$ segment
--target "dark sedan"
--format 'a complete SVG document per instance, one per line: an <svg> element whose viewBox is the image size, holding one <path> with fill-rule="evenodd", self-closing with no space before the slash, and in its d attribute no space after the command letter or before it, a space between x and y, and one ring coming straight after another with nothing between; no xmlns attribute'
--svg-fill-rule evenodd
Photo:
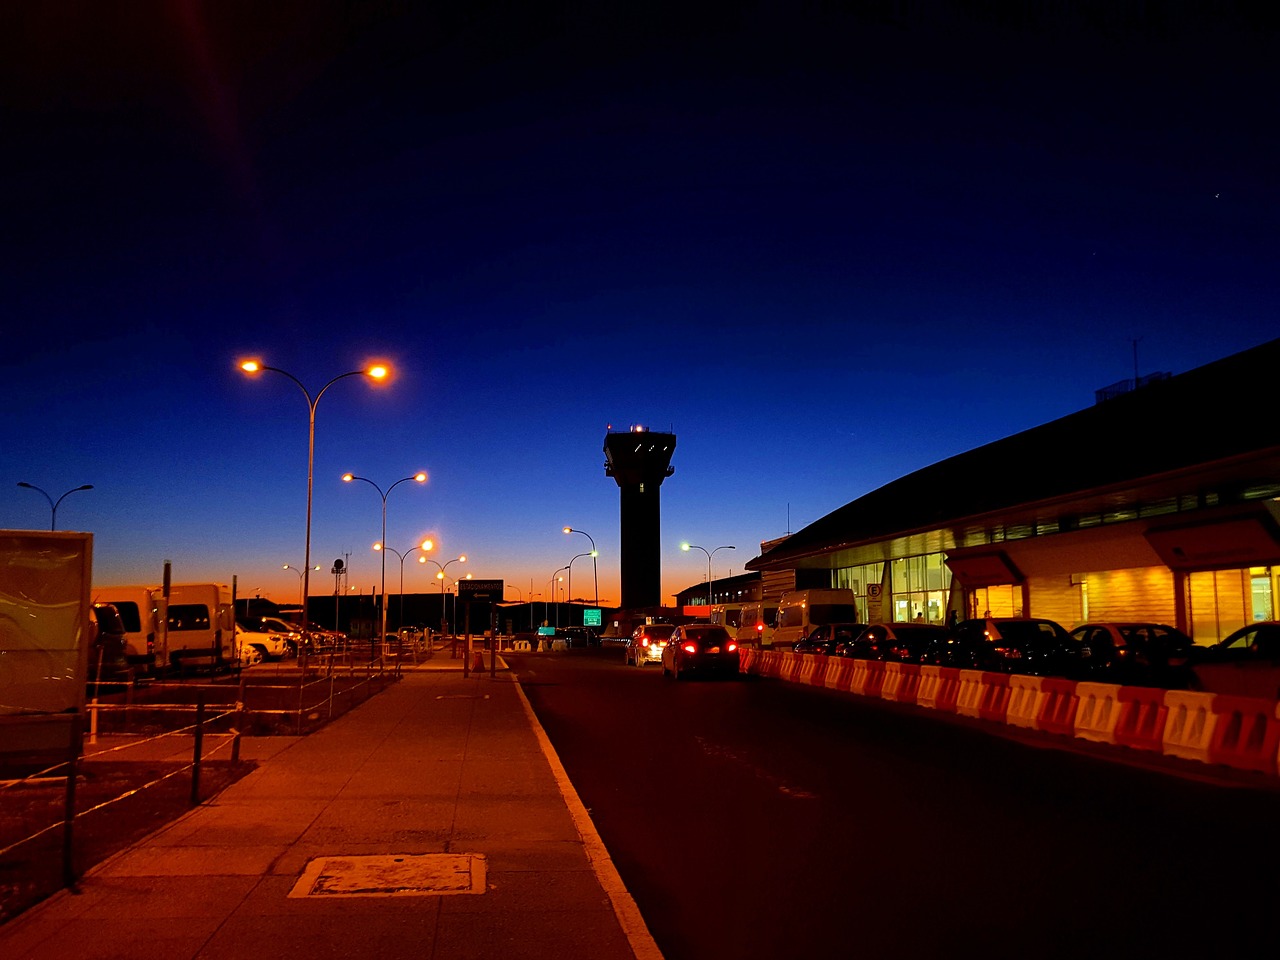
<svg viewBox="0 0 1280 960"><path fill-rule="evenodd" d="M1052 620L1031 618L1000 617L965 620L956 625L950 636L931 645L921 658L921 662L996 672L1045 676L1056 676L1079 679L1087 674L1080 646L1061 625Z"/></svg>
<svg viewBox="0 0 1280 960"><path fill-rule="evenodd" d="M855 623L834 623L817 626L805 637L795 643L792 652L829 655L834 653L837 647L851 643L862 630L862 625Z"/></svg>
<svg viewBox="0 0 1280 960"><path fill-rule="evenodd" d="M1087 672L1095 679L1122 684L1178 689L1187 687L1191 681L1189 662L1194 645L1190 637L1173 627L1162 623L1125 621L1121 622L1093 622L1082 624L1069 632L1080 645Z"/></svg>
<svg viewBox="0 0 1280 960"><path fill-rule="evenodd" d="M920 663L922 655L931 647L944 644L950 635L948 628L939 624L908 622L887 622L869 625L860 631L852 641L847 644L839 645L832 651L835 655L863 659L910 663Z"/></svg>
<svg viewBox="0 0 1280 960"><path fill-rule="evenodd" d="M663 675L679 680L693 672L726 675L736 675L739 671L739 655L736 642L722 626L708 623L693 623L676 627L662 652L662 663Z"/></svg>
<svg viewBox="0 0 1280 960"><path fill-rule="evenodd" d="M1280 700L1280 621L1261 621L1240 628L1212 647L1194 649L1192 662L1193 688L1210 692Z"/></svg>

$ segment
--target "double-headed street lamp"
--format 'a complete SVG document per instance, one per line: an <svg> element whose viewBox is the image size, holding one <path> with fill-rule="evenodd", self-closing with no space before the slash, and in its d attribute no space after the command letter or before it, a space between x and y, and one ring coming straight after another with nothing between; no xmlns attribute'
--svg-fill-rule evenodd
<svg viewBox="0 0 1280 960"><path fill-rule="evenodd" d="M374 544L373 549L377 551L390 551L398 556L400 563L400 602L399 629L403 630L404 626L403 615L404 582L404 570L403 566L405 558L415 550L427 551L432 549L434 545L431 539L427 539L402 553L380 542Z"/></svg>
<svg viewBox="0 0 1280 960"><path fill-rule="evenodd" d="M598 553L594 540L589 533L568 526L564 526L562 531L566 534L576 533L587 536L592 546L590 555L593 559L594 601L594 606L599 607L598 590L598 575L596 565L596 560Z"/></svg>
<svg viewBox="0 0 1280 960"><path fill-rule="evenodd" d="M309 633L309 618L306 607L306 599L309 595L310 554L313 488L316 406L328 387L339 380L354 376L367 376L376 382L384 381L390 373L386 365L376 364L363 370L351 371L340 375L328 381L313 398L305 386L293 375L279 368L265 365L256 360L246 360L240 363L240 369L251 376L263 371L276 372L290 379L302 390L309 406L309 436L307 486L306 532L303 573L303 649Z"/></svg>
<svg viewBox="0 0 1280 960"><path fill-rule="evenodd" d="M60 496L56 501L43 489L27 482L19 481L16 486L23 488L35 490L43 495L49 503L51 508L51 531L56 531L56 514L58 506L71 493L93 489L93 484L85 484L67 491Z"/></svg>
<svg viewBox="0 0 1280 960"><path fill-rule="evenodd" d="M342 478L344 482L359 480L367 483L376 489L381 497L382 505L382 536L379 543L385 543L386 537L386 510L387 498L392 490L401 483L412 481L422 484L426 482L427 476L425 472L420 471L414 475L397 480L384 492L378 484L369 479L349 473L344 474ZM381 563L381 611L380 620L381 624L380 637L381 641L385 641L387 616L385 586L385 552L382 552Z"/></svg>
<svg viewBox="0 0 1280 960"><path fill-rule="evenodd" d="M302 584L304 572L296 567L287 563L282 565L282 569L289 570L295 573L299 578L300 600L304 623L308 620L306 610L305 599L302 595ZM310 569L318 571L322 568L318 564Z"/></svg>
<svg viewBox="0 0 1280 960"><path fill-rule="evenodd" d="M466 562L467 558L465 554L442 564L434 559L423 557L419 557L419 563L431 563L438 568L437 578L440 579L442 602L442 629L449 630L446 614L445 593L446 568L453 563Z"/></svg>
<svg viewBox="0 0 1280 960"><path fill-rule="evenodd" d="M549 591L551 600L548 602L544 619L550 620L549 603L553 600L557 605L556 627L558 628L558 600L556 600L556 588L555 584L559 582L564 582L564 578L558 575L569 569L568 566L556 569L549 581Z"/></svg>
<svg viewBox="0 0 1280 960"><path fill-rule="evenodd" d="M686 552L692 549L699 549L707 555L708 615L710 615L710 608L713 604L712 571L711 561L715 553L721 550L733 550L737 547L730 545L719 546L708 552L706 548L685 542L681 544L681 549Z"/></svg>

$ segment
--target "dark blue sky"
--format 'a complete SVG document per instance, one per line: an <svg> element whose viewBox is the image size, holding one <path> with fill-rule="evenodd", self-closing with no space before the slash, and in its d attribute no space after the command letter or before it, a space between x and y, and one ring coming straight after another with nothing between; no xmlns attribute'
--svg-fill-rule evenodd
<svg viewBox="0 0 1280 960"><path fill-rule="evenodd" d="M159 3L13 3L0 12L0 120L5 131L0 448L9 478L0 525L46 527L48 505L19 479L58 493L85 482L97 488L64 500L58 526L95 532L95 580L157 580L165 558L179 580L238 577L241 590L290 599L298 582L281 564L302 564L307 412L302 393L283 377L242 378L234 361L253 353L313 388L375 356L397 368L395 382L375 392L355 378L333 385L318 407L313 561L350 554L353 586L377 583L381 505L372 487L340 483L347 469L386 486L423 468L432 476L425 490L401 484L388 499L388 543L403 551L430 533L443 561L466 552L473 572L545 597L553 573L590 544L559 532L566 523L589 532L600 547L601 600L617 600L618 500L600 451L607 425L643 424L677 433L676 473L663 487L664 594L705 577L705 556L679 552L679 541L738 548L717 554L715 576L741 571L759 545L917 467L1090 405L1094 389L1133 375L1133 338L1141 372L1183 371L1275 337L1279 206L1276 19L1227 4L1204 16L1183 5L935 3L719 5L690 10L653 4ZM589 597L590 560L576 561L573 595ZM406 589L437 584L406 563Z"/></svg>

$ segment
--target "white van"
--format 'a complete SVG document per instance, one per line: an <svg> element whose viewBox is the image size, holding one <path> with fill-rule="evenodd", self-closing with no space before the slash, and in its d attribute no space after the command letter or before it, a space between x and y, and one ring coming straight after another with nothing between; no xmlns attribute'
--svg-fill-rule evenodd
<svg viewBox="0 0 1280 960"><path fill-rule="evenodd" d="M235 622L231 587L225 584L209 583L171 584L168 598L166 619L167 631L167 665L177 667L188 663L205 661L214 669L230 666L236 658Z"/></svg>
<svg viewBox="0 0 1280 960"><path fill-rule="evenodd" d="M153 673L158 659L161 664L166 663L163 648L164 601L159 587L139 585L94 587L92 593L93 603L110 603L118 610L126 631L126 657L132 667L143 674Z"/></svg>
<svg viewBox="0 0 1280 960"><path fill-rule="evenodd" d="M799 640L807 636L814 627L832 623L859 623L856 600L852 590L843 588L797 590L785 592L779 602L777 626L772 639L774 647L790 648Z"/></svg>
<svg viewBox="0 0 1280 960"><path fill-rule="evenodd" d="M742 605L738 603L732 604L716 604L711 607L709 617L711 623L724 627L731 637L736 637L740 622Z"/></svg>
<svg viewBox="0 0 1280 960"><path fill-rule="evenodd" d="M778 601L757 601L742 604L739 616L739 625L736 636L739 646L772 647L778 609Z"/></svg>

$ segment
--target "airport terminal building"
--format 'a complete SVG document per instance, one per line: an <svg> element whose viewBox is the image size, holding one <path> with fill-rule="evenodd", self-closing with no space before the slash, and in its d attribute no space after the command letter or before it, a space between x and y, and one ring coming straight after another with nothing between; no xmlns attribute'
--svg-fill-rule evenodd
<svg viewBox="0 0 1280 960"><path fill-rule="evenodd" d="M949 616L1022 616L1054 619L1069 629L1084 621L1139 620L1172 623L1205 645L1250 622L1280 618L1280 420L1274 407L1280 395L1279 339L1188 372L1100 392L1095 406L935 463L874 490L786 538L766 544L746 568L760 572L766 599L794 587L851 587L865 621L924 619L942 624Z"/></svg>

